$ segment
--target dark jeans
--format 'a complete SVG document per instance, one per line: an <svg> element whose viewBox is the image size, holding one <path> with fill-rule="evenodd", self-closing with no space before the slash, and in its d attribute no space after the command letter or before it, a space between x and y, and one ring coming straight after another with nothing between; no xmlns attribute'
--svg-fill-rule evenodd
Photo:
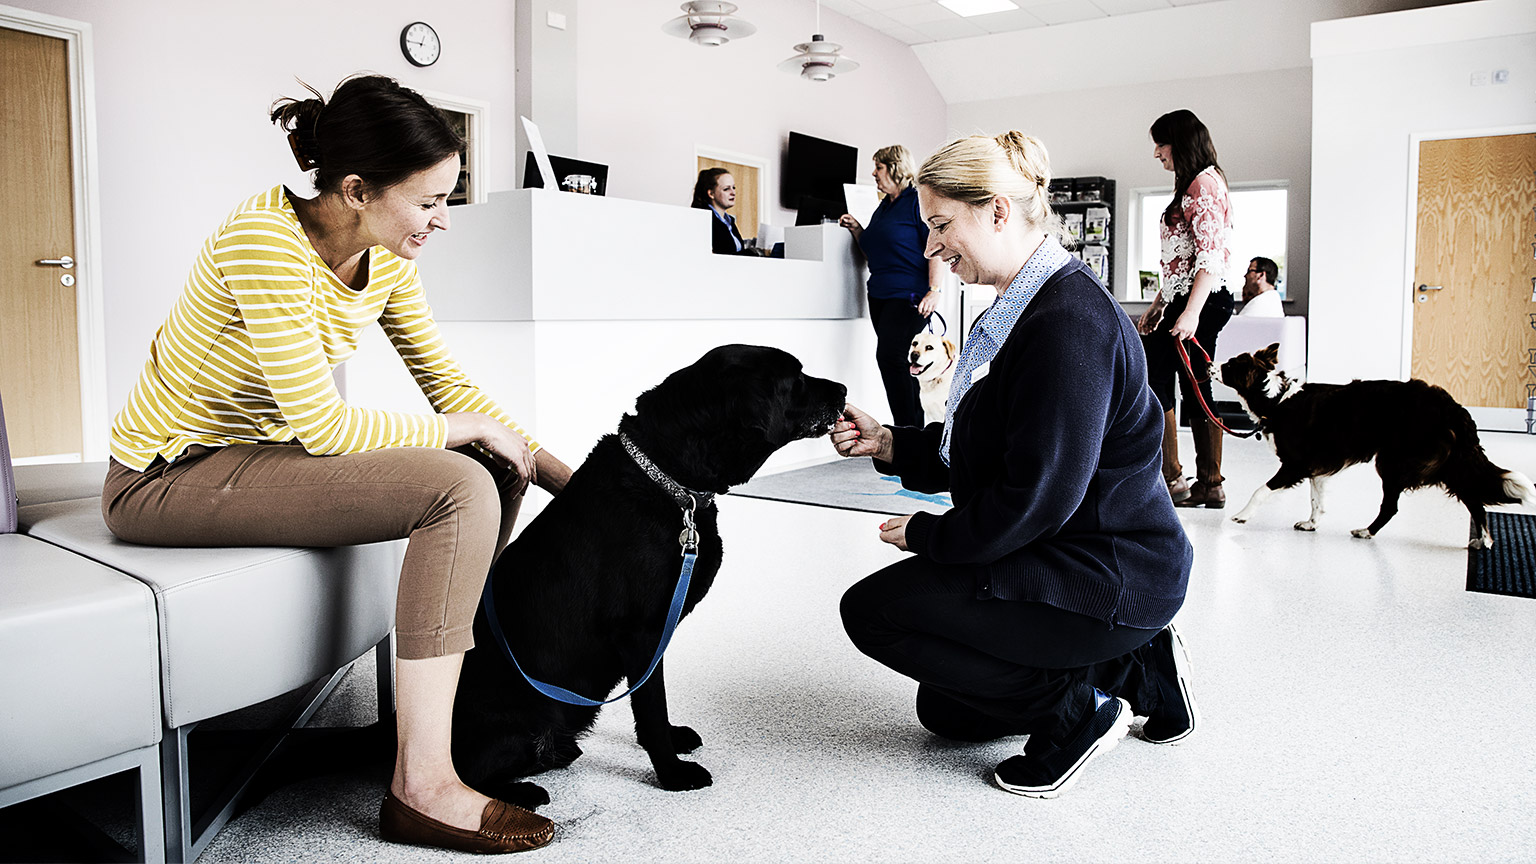
<svg viewBox="0 0 1536 864"><path fill-rule="evenodd" d="M926 319L908 299L879 299L871 297L869 303L871 318L877 337L876 360L884 385L894 425L920 427L924 425L918 380L910 374L910 352L912 337L925 327Z"/></svg>
<svg viewBox="0 0 1536 864"><path fill-rule="evenodd" d="M938 564L915 556L880 570L849 588L840 604L845 628L858 650L919 683L916 706L919 721L933 733L955 740L983 741L1007 735L1032 734L1056 742L1069 734L1091 706L1093 687L1128 699L1136 713L1144 716L1157 706L1156 686L1145 673L1139 652L1159 631L1119 626L1036 602L976 598L976 568Z"/></svg>
<svg viewBox="0 0 1536 864"><path fill-rule="evenodd" d="M1147 361L1149 383L1164 411L1174 410L1174 380L1195 414L1203 414L1195 403L1191 382L1179 359L1169 330L1188 306L1188 293L1178 297L1166 307L1163 317L1155 331L1142 337ZM1230 291L1224 288L1210 293L1202 309L1195 336L1208 355L1215 356L1217 335L1232 316L1234 297ZM1196 376L1206 378L1199 385L1199 391L1206 403L1214 408L1210 380L1213 370L1208 369L1202 357L1192 345L1185 344Z"/></svg>

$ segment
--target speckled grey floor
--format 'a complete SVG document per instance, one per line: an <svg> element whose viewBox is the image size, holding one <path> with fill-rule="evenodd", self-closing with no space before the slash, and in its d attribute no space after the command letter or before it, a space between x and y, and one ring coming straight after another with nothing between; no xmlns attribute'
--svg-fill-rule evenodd
<svg viewBox="0 0 1536 864"><path fill-rule="evenodd" d="M879 516L734 497L721 500L727 560L713 592L680 628L667 659L673 721L692 725L706 742L694 756L714 773L713 788L669 794L653 786L648 762L633 740L627 705L610 706L573 767L542 779L555 801L543 810L561 825L558 840L526 861L734 861L1529 861L1536 852L1536 662L1536 601L1465 592L1467 515L1437 490L1409 494L1397 519L1374 541L1348 535L1374 517L1378 498L1372 469L1355 467L1331 484L1328 514L1315 535L1291 529L1309 508L1305 488L1277 495L1247 527L1227 519L1276 465L1264 444L1230 441L1227 450L1229 510L1181 511L1197 553L1189 598L1178 620L1194 655L1196 692L1206 721L1199 736L1175 748L1126 739L1060 800L1038 801L1002 793L988 781L993 764L1019 750L1019 740L960 746L932 739L912 719L913 685L855 652L841 631L836 604L845 587L900 555L876 540ZM210 846L201 861L430 861L467 857L385 844L375 838L379 778L337 775L288 785L233 822ZM365 662L328 704L322 723L372 718L371 664ZM1488 433L1484 442L1496 463L1536 476L1536 438Z"/></svg>

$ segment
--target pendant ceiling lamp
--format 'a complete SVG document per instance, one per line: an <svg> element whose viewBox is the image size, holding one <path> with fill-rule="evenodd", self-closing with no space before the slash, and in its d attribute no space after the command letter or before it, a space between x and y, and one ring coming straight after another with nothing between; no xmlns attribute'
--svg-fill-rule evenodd
<svg viewBox="0 0 1536 864"><path fill-rule="evenodd" d="M698 45L709 47L717 47L733 39L745 38L755 33L757 28L751 23L739 18L731 17L739 8L734 4L727 2L705 2L698 0L680 5L685 15L671 20L662 25L663 32L681 38L685 38Z"/></svg>
<svg viewBox="0 0 1536 864"><path fill-rule="evenodd" d="M801 43L794 46L797 55L780 63L778 69L812 81L825 82L840 74L844 74L858 69L858 63L840 54L842 46L836 43L826 41L821 32L820 11L820 1L816 1L816 31L809 42Z"/></svg>

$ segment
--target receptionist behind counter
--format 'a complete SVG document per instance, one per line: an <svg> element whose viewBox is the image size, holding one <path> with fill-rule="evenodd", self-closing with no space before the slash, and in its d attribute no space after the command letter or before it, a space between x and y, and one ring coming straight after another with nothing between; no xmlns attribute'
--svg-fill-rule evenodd
<svg viewBox="0 0 1536 864"><path fill-rule="evenodd" d="M700 170L693 194L692 208L709 209L712 214L712 251L717 254L756 254L755 245L743 240L736 226L735 219L727 211L735 206L736 196L735 183L732 175L723 168L715 167Z"/></svg>

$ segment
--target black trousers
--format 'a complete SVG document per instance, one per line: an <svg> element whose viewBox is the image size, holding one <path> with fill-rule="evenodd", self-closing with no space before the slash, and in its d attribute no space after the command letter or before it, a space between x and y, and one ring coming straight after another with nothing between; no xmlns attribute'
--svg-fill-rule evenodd
<svg viewBox="0 0 1536 864"><path fill-rule="evenodd" d="M1147 361L1149 384L1165 412L1175 408L1174 396L1175 380L1187 403L1194 405L1194 390L1178 356L1170 329L1187 307L1189 298L1187 293L1178 297L1166 307L1163 317L1155 331L1142 337ZM1216 353L1216 341L1220 331L1232 317L1234 298L1230 290L1223 288L1209 294L1201 312L1195 336L1207 353L1213 357ZM1206 403L1214 408L1210 379L1213 370L1207 369L1203 357L1190 345L1186 344L1192 367L1198 376L1206 379L1199 384L1199 391ZM1195 414L1202 414L1196 405Z"/></svg>
<svg viewBox="0 0 1536 864"><path fill-rule="evenodd" d="M910 373L910 349L913 336L925 327L926 319L908 299L879 299L871 297L869 303L871 318L877 337L876 360L884 385L894 426L925 426L920 399L920 389L917 380Z"/></svg>
<svg viewBox="0 0 1536 864"><path fill-rule="evenodd" d="M976 598L976 568L936 564L916 555L879 571L850 587L840 604L844 626L855 646L869 657L920 683L915 706L920 723L939 736L961 741L984 741L1008 735L1031 734L1052 742L1065 739L1091 708L1093 688L1128 699L1138 716L1157 708L1157 688L1144 668L1140 652L1158 631L1119 626L1040 603Z"/></svg>

